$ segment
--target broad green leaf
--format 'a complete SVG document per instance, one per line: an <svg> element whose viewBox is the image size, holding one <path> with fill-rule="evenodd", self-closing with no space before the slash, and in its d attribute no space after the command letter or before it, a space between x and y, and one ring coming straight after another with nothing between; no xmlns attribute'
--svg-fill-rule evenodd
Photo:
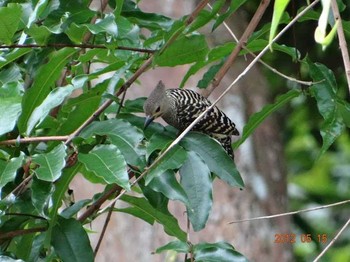
<svg viewBox="0 0 350 262"><path fill-rule="evenodd" d="M79 171L81 168L82 164L78 163L73 166L69 168L65 168L63 171L63 174L61 178L55 184L55 190L52 196L52 207L50 208L49 215L50 222L45 239L46 247L51 242L52 230L56 223L58 215L58 210L60 207L67 191L69 187L69 185L74 177Z"/></svg>
<svg viewBox="0 0 350 262"><path fill-rule="evenodd" d="M0 69L9 64L20 58L26 54L32 51L32 48L17 48L6 54L2 56L0 56Z"/></svg>
<svg viewBox="0 0 350 262"><path fill-rule="evenodd" d="M117 146L124 156L126 161L130 164L139 167L145 167L145 160L141 157L142 153L139 147L140 143L143 139L143 135L142 131L137 128L126 121L119 119L111 119L105 121L95 122L90 125L85 129L83 131L80 136L86 139L94 135L106 135L111 142L112 143Z"/></svg>
<svg viewBox="0 0 350 262"><path fill-rule="evenodd" d="M107 33L114 37L115 39L118 35L118 27L116 23L115 24L115 19L114 15L110 13L111 14L107 14L106 17L101 20L99 20L94 24L87 24L83 26L86 26L88 28L91 33L96 34L103 32Z"/></svg>
<svg viewBox="0 0 350 262"><path fill-rule="evenodd" d="M212 182L211 178L210 171L205 162L199 157L197 153L190 151L187 158L185 162L182 166L179 171L181 176L181 183L188 197L189 203L186 207L187 209L187 214L194 230L194 231L198 231L204 228L208 219L211 210L212 204Z"/></svg>
<svg viewBox="0 0 350 262"><path fill-rule="evenodd" d="M320 113L326 121L327 120L334 116L334 112L336 109L336 94L337 86L336 82L335 77L332 71L325 66L318 63L314 64L309 62L310 75L315 83L310 88L311 93L315 98L317 102L318 109Z"/></svg>
<svg viewBox="0 0 350 262"><path fill-rule="evenodd" d="M141 219L151 225L153 225L155 221L155 219L153 215L149 214L146 210L138 208L139 207L129 207L125 208L116 208L113 210L124 213L129 214L140 219Z"/></svg>
<svg viewBox="0 0 350 262"><path fill-rule="evenodd" d="M32 201L33 205L36 209L39 215L46 217L47 212L47 208L52 194L54 190L54 187L52 183L36 179L34 179L31 188Z"/></svg>
<svg viewBox="0 0 350 262"><path fill-rule="evenodd" d="M220 144L216 141L208 136L197 132L191 132L186 135L180 143L186 150L196 152L206 164L211 172L215 173L218 177L232 186L239 187L244 187L243 181L233 161L227 154Z"/></svg>
<svg viewBox="0 0 350 262"><path fill-rule="evenodd" d="M167 48L160 55L156 55L153 62L159 66L174 66L179 65L188 64L204 59L206 55L209 50L204 35L194 35L182 37L178 39Z"/></svg>
<svg viewBox="0 0 350 262"><path fill-rule="evenodd" d="M345 127L345 125L343 121L339 116L335 115L335 116L329 119L322 125L320 133L321 133L322 138L323 142L321 150L319 154L319 157L327 151L328 149L338 137L342 134Z"/></svg>
<svg viewBox="0 0 350 262"><path fill-rule="evenodd" d="M2 112L0 115L0 122L2 123L0 127L0 135L4 134L13 130L14 127L21 112L21 100L17 98L13 98L1 99L0 97L0 112Z"/></svg>
<svg viewBox="0 0 350 262"><path fill-rule="evenodd" d="M341 112L337 103L337 86L336 82L335 77L332 71L325 66L321 64L314 64L310 62L309 63L310 74L315 84L310 87L311 94L316 98L317 104L318 109L325 121L321 129L321 135L323 140L323 144L320 152L318 158L327 151L327 150L333 143L341 134L345 127L343 119L341 117Z"/></svg>
<svg viewBox="0 0 350 262"><path fill-rule="evenodd" d="M67 219L71 218L75 215L84 207L92 202L92 199L85 199L77 202L63 210L60 215L65 218Z"/></svg>
<svg viewBox="0 0 350 262"><path fill-rule="evenodd" d="M119 149L114 145L98 145L87 154L80 153L78 157L79 161L84 164L87 169L95 173L95 175L103 179L107 184L111 184L115 183L128 190L130 189L129 178L126 166L125 160Z"/></svg>
<svg viewBox="0 0 350 262"><path fill-rule="evenodd" d="M65 144L61 143L48 153L38 154L32 156L32 162L37 164L40 166L35 170L35 174L38 179L45 181L51 182L55 182L61 175L62 170L65 166L66 162L65 161L66 154L65 149L66 149Z"/></svg>
<svg viewBox="0 0 350 262"><path fill-rule="evenodd" d="M93 252L87 233L82 226L80 222L72 218L70 219L66 219L59 217L57 225L53 228L52 241L51 243L59 257L66 262L85 262L94 261L94 256Z"/></svg>
<svg viewBox="0 0 350 262"><path fill-rule="evenodd" d="M25 132L27 128L28 121L34 110L37 107L42 103L49 94L55 82L61 74L62 70L65 66L73 54L77 53L77 50L70 48L64 48L57 51L52 52L50 57L49 62L40 67L37 72L36 76L32 85L25 93L23 97L22 104L22 113L19 119L18 123L18 127L21 133Z"/></svg>
<svg viewBox="0 0 350 262"><path fill-rule="evenodd" d="M17 171L22 165L25 156L23 152L20 152L20 153L19 157L16 157L12 158L8 161L7 161L0 159L0 189L6 185L8 183L14 181L15 177L16 177Z"/></svg>
<svg viewBox="0 0 350 262"><path fill-rule="evenodd" d="M121 16L126 17L127 17L129 21L138 25L138 26L147 28L153 31L156 30L162 30L162 31L167 29L171 26L173 22L170 18L154 13L146 13L141 11L137 5L137 4L132 1L124 1L122 8Z"/></svg>
<svg viewBox="0 0 350 262"><path fill-rule="evenodd" d="M159 254L165 251L175 251L178 253L188 253L190 249L189 243L177 240L173 241L172 241L156 249L155 253Z"/></svg>
<svg viewBox="0 0 350 262"><path fill-rule="evenodd" d="M238 148L255 130L266 118L279 109L292 99L299 96L301 92L299 90L293 89L286 93L277 97L275 102L272 104L267 105L262 108L262 110L252 115L249 119L243 130L243 133L241 137L238 141L234 143L233 147Z"/></svg>
<svg viewBox="0 0 350 262"><path fill-rule="evenodd" d="M163 133L154 133L150 139L146 149L146 158L148 159L149 157L154 151L161 150L165 149L174 139L174 138L170 136L165 132L161 132Z"/></svg>
<svg viewBox="0 0 350 262"><path fill-rule="evenodd" d="M248 260L241 254L236 251L233 246L228 243L224 242L218 242L216 243L201 243L194 245L194 256L196 261L201 262L217 261L224 262L248 262Z"/></svg>
<svg viewBox="0 0 350 262"><path fill-rule="evenodd" d="M153 167L149 169L148 173L145 179L146 183L147 186L152 180L152 179L161 175L166 171L169 170L175 170L181 167L181 166L187 158L187 154L185 150L181 147L177 145L176 145Z"/></svg>
<svg viewBox="0 0 350 262"><path fill-rule="evenodd" d="M182 202L186 205L189 204L189 199L181 185L180 185L176 179L175 172L171 170L167 170L162 174L152 179L148 186L155 191L161 193L169 199L174 200L178 200Z"/></svg>
<svg viewBox="0 0 350 262"><path fill-rule="evenodd" d="M145 198L141 198L125 195L120 199L128 203L134 207L139 209L151 216L156 221L164 227L164 230L168 235L173 236L177 238L182 241L186 241L186 232L182 231L178 224L178 222L173 216L166 214L163 213L154 208Z"/></svg>
<svg viewBox="0 0 350 262"><path fill-rule="evenodd" d="M8 45L12 43L12 39L19 25L22 11L21 6L18 4L10 4L6 7L0 7L0 42L2 42Z"/></svg>
<svg viewBox="0 0 350 262"><path fill-rule="evenodd" d="M216 74L220 69L223 65L225 61L226 60L222 60L220 63L213 65L205 72L202 79L198 82L197 87L202 88L207 88L211 82L214 78Z"/></svg>
<svg viewBox="0 0 350 262"><path fill-rule="evenodd" d="M67 86L55 88L56 89L52 90L40 105L34 109L28 120L28 121L26 133L28 136L36 125L41 123L53 108L54 108L61 104L64 100L67 97L77 88L79 88L72 85L67 85Z"/></svg>
<svg viewBox="0 0 350 262"><path fill-rule="evenodd" d="M274 3L274 8L271 26L269 38L269 43L271 43L276 34L277 28L281 19L282 16L289 2L289 0L275 0ZM271 48L272 50L272 47Z"/></svg>
<svg viewBox="0 0 350 262"><path fill-rule="evenodd" d="M71 133L83 123L87 118L91 116L98 107L100 103L102 98L102 94L108 86L101 84L88 91L75 98L70 98L62 107L60 111L58 119L60 120L60 125L57 131L57 135L67 135Z"/></svg>

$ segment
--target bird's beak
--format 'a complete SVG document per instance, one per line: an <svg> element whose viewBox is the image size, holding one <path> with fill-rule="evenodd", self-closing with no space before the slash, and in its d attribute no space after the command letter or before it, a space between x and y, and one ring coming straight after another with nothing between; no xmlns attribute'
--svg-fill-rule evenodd
<svg viewBox="0 0 350 262"><path fill-rule="evenodd" d="M151 124L153 122L154 118L153 116L146 116L145 122L144 125L144 129L146 129L150 123Z"/></svg>

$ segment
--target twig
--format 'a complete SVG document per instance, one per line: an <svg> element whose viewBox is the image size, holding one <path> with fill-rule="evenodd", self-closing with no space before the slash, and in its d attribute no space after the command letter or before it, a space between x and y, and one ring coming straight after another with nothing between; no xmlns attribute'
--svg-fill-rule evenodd
<svg viewBox="0 0 350 262"><path fill-rule="evenodd" d="M36 142L40 142L59 141L65 141L70 137L68 136L45 136L43 137L29 137L16 139L12 139L3 141L0 141L0 145L8 145L19 144Z"/></svg>
<svg viewBox="0 0 350 262"><path fill-rule="evenodd" d="M149 170L159 163L162 158L176 145L180 142L180 141L207 113L209 111L227 94L230 90L257 62L267 51L274 42L282 35L302 16L310 9L321 0L315 0L295 17L291 22L284 27L275 37L250 63L241 74L237 76L237 77L226 89L209 107L199 115L168 147L164 150L146 170L130 184L132 186L134 185L147 174ZM125 189L120 191L119 195L115 198L103 209L99 211L99 214L103 212L122 196L126 193Z"/></svg>
<svg viewBox="0 0 350 262"><path fill-rule="evenodd" d="M337 234L324 249L313 261L314 262L320 261L319 260L326 252L334 243L347 227L350 223L350 217L347 222L344 225L339 231Z"/></svg>
<svg viewBox="0 0 350 262"><path fill-rule="evenodd" d="M90 216L98 210L105 201L115 193L121 190L121 187L118 185L114 185L111 189L106 192L97 200L90 206L86 209L86 210L77 220L81 222L83 222Z"/></svg>
<svg viewBox="0 0 350 262"><path fill-rule="evenodd" d="M1 239L9 239L13 238L17 236L23 235L40 232L43 232L47 230L47 227L37 227L35 228L23 229L11 231L12 232L1 233L0 238Z"/></svg>
<svg viewBox="0 0 350 262"><path fill-rule="evenodd" d="M349 91L350 94L350 63L348 50L343 28L342 24L342 20L339 11L338 5L336 0L331 0L331 5L334 17L336 21L339 21L337 32L339 39L339 44L341 51L347 80Z"/></svg>
<svg viewBox="0 0 350 262"><path fill-rule="evenodd" d="M327 208L334 207L334 206L346 204L350 202L350 199L345 201L337 202L332 204L315 207L311 208L294 211L290 212L282 213L274 215L264 216L246 219L238 220L231 222L228 223L230 224L234 224L244 222L259 220L268 219L286 216L302 213L314 211Z"/></svg>
<svg viewBox="0 0 350 262"><path fill-rule="evenodd" d="M113 212L114 205L112 205L109 210L104 224L103 227L102 231L97 244L94 251L94 256L96 257L97 254L101 244L106 231L108 225L112 214Z"/></svg>
<svg viewBox="0 0 350 262"><path fill-rule="evenodd" d="M108 49L108 47L104 45L92 44L81 44L61 43L52 43L50 44L41 45L37 44L20 44L6 45L2 45L1 44L0 49L4 49L23 48L62 48L66 47L79 48L86 49L84 48L91 49ZM121 50L132 51L143 53L149 53L151 54L156 52L157 50L146 49L133 47L120 46L116 46L115 49Z"/></svg>
<svg viewBox="0 0 350 262"><path fill-rule="evenodd" d="M245 31L239 40L236 46L224 64L217 73L214 78L211 87L211 91L217 87L221 81L222 79L229 69L238 55L242 48L246 43L251 34L253 33L270 2L270 0L262 0L258 8L250 22Z"/></svg>

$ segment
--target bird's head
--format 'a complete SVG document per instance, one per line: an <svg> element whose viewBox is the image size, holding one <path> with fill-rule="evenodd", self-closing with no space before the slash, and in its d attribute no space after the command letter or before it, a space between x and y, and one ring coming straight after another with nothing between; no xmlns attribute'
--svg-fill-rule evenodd
<svg viewBox="0 0 350 262"><path fill-rule="evenodd" d="M153 122L153 120L163 115L166 109L166 96L165 87L162 81L159 81L159 82L155 88L151 93L147 99L144 104L144 111L146 115L146 119L145 121L144 128L147 128L148 125Z"/></svg>

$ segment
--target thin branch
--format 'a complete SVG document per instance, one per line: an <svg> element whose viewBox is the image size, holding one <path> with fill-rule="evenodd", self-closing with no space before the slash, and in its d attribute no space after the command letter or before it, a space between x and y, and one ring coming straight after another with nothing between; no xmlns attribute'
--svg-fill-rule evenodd
<svg viewBox="0 0 350 262"><path fill-rule="evenodd" d="M189 125L170 145L166 148L144 172L131 183L131 186L135 185L136 183L146 175L151 168L155 167L172 148L179 143L182 139L207 113L209 111L222 99L239 80L244 77L247 73L257 62L269 49L274 42L282 35L301 17L310 9L321 0L315 0L295 17L291 22L284 27L275 37L250 63L241 74L237 76L237 77L226 89L218 98ZM125 189L120 191L119 195L115 198L103 209L98 212L102 213L122 196L126 193Z"/></svg>
<svg viewBox="0 0 350 262"><path fill-rule="evenodd" d="M16 139L12 139L3 141L0 141L0 145L13 145L26 143L39 142L59 141L65 141L70 137L68 136L46 136L42 137L29 137Z"/></svg>
<svg viewBox="0 0 350 262"><path fill-rule="evenodd" d="M314 262L320 261L319 260L326 252L334 243L347 227L350 223L350 217L349 219L339 231L337 234L324 249L313 261Z"/></svg>
<svg viewBox="0 0 350 262"><path fill-rule="evenodd" d="M244 45L245 45L248 40L250 36L254 31L261 19L264 13L270 2L270 0L262 0L258 8L250 22L245 31L238 42L236 46L228 58L225 63L220 69L215 76L211 86L211 91L217 87L221 81L224 76L230 68Z"/></svg>
<svg viewBox="0 0 350 262"><path fill-rule="evenodd" d="M282 213L274 215L264 216L246 219L238 220L231 222L228 223L230 224L234 224L244 222L259 220L268 219L286 216L297 214L314 211L332 207L345 204L350 203L350 199L345 201L337 202L332 204L315 207L311 208L294 211L290 212Z"/></svg>
<svg viewBox="0 0 350 262"><path fill-rule="evenodd" d="M97 254L102 242L104 236L108 225L112 214L113 212L114 205L112 205L109 210L106 218L104 223L102 231L97 244L94 251L94 256L96 257Z"/></svg>
<svg viewBox="0 0 350 262"><path fill-rule="evenodd" d="M79 48L86 49L84 48L91 49L109 49L108 47L104 45L92 44L81 44L61 43L50 43L48 44L43 45L35 44L22 44L2 45L1 44L0 49L4 49L25 48L62 48L66 47ZM158 50L145 49L133 47L120 46L116 46L115 49L121 50L132 51L143 53L149 53L151 54L156 52Z"/></svg>
<svg viewBox="0 0 350 262"><path fill-rule="evenodd" d="M106 200L112 196L112 195L121 190L121 187L118 185L113 185L113 187L102 195L99 199L95 201L92 205L88 207L84 213L77 219L78 221L83 222L90 216L96 212Z"/></svg>
<svg viewBox="0 0 350 262"><path fill-rule="evenodd" d="M2 233L1 232L0 239L11 239L17 236L19 236L34 233L47 231L47 227L37 227L35 228L25 229L15 230L10 232Z"/></svg>
<svg viewBox="0 0 350 262"><path fill-rule="evenodd" d="M302 85L310 86L313 84L315 84L311 81L305 81L299 80L295 78L288 76L279 71L263 61L264 60L259 59L259 61L257 61L266 67L274 73L290 81L295 82ZM236 42L236 43L239 41L231 29L226 22L223 22L223 24L226 29L232 37ZM242 46L243 49L248 52L251 56L256 57L256 56L250 49L245 46ZM210 92L206 92L206 96L209 96L211 92L209 91ZM209 3L208 6L211 10L212 8L212 7Z"/></svg>
<svg viewBox="0 0 350 262"><path fill-rule="evenodd" d="M346 74L347 84L348 82L349 94L350 92L350 63L348 50L343 28L342 24L342 20L340 14L337 2L336 0L331 0L331 5L334 17L336 21L339 21L337 32L339 39L339 44L341 51Z"/></svg>

